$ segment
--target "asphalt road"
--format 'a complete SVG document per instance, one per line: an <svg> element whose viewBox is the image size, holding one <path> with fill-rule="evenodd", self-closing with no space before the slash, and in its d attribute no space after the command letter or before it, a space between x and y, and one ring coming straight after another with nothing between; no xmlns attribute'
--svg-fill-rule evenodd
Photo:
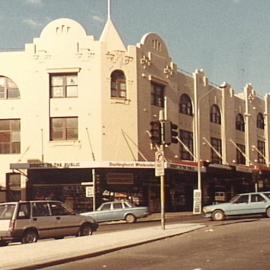
<svg viewBox="0 0 270 270"><path fill-rule="evenodd" d="M258 218L254 219L249 219L231 220L217 223L209 222L206 228L178 236L155 242L106 254L101 256L47 268L43 268L43 270L103 270L101 269L112 270L126 269L133 270L157 270L161 269L172 270L251 270L257 269L264 270L270 270L270 247L269 243L270 235L270 220L265 218Z"/></svg>

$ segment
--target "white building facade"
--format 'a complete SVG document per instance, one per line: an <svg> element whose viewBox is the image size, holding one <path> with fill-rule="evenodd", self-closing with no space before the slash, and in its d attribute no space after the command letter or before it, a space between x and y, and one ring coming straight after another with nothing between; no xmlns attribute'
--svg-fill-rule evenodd
<svg viewBox="0 0 270 270"><path fill-rule="evenodd" d="M92 207L93 202L85 196L85 186L81 184L96 179L97 200L101 201L105 195L131 198L138 203L147 204L154 211L159 209L159 182L154 173L154 160L155 148L151 144L149 133L151 121L158 120L160 110L164 109L165 97L167 101L167 118L179 126L179 144L172 144L165 148L165 156L168 165L166 179L167 208L173 210L189 210L192 206L193 191L197 186L196 170L198 147L196 143L198 122L200 129L199 146L203 172L203 202L207 203L215 201L215 192L232 195L236 192L258 188L265 189L269 188L268 177L269 153L269 111L270 107L269 94L262 98L258 97L251 85L247 85L243 93L237 95L229 84L225 84L220 87L209 83L207 76L202 70L197 70L192 74L188 74L178 69L169 54L166 44L157 34L151 33L144 36L139 44L126 47L109 17L99 41L87 34L81 25L71 19L59 19L51 22L43 30L39 38L35 38L31 44L27 44L22 52L0 52L0 201L52 197L66 201L78 211Z"/></svg>

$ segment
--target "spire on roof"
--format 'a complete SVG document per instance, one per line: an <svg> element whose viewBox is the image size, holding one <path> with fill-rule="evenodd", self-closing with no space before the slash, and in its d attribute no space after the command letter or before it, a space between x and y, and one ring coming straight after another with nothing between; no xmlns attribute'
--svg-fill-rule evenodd
<svg viewBox="0 0 270 270"><path fill-rule="evenodd" d="M107 49L110 50L121 50L125 51L127 49L126 48L120 36L113 23L111 19L111 2L112 1L108 0L108 10L107 21L104 28L99 41L107 43Z"/></svg>

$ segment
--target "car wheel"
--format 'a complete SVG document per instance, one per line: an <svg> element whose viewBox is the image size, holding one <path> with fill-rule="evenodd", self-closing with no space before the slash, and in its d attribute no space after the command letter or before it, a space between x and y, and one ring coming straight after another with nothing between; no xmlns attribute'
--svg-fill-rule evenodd
<svg viewBox="0 0 270 270"><path fill-rule="evenodd" d="M8 242L4 241L0 241L0 247L3 246L1 247L6 246L8 245Z"/></svg>
<svg viewBox="0 0 270 270"><path fill-rule="evenodd" d="M266 210L266 215L269 219L270 217L270 208L269 206Z"/></svg>
<svg viewBox="0 0 270 270"><path fill-rule="evenodd" d="M37 231L30 229L32 230L27 230L25 231L21 240L22 244L32 243L37 242L38 238L38 234Z"/></svg>
<svg viewBox="0 0 270 270"><path fill-rule="evenodd" d="M54 238L55 240L59 240L64 238L64 236L59 236Z"/></svg>
<svg viewBox="0 0 270 270"><path fill-rule="evenodd" d="M87 236L92 234L92 229L90 225L89 224L85 224L83 225L82 225L79 232L79 236Z"/></svg>
<svg viewBox="0 0 270 270"><path fill-rule="evenodd" d="M126 215L125 219L127 223L135 223L136 221L136 217L134 215L130 214L129 214L127 215Z"/></svg>
<svg viewBox="0 0 270 270"><path fill-rule="evenodd" d="M212 220L216 221L220 221L224 220L225 216L223 211L221 210L216 210L212 213L211 218L212 216Z"/></svg>

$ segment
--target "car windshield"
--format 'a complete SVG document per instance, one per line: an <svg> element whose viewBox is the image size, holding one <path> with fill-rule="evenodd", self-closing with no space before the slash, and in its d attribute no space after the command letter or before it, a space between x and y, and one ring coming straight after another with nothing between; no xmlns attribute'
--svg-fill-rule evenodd
<svg viewBox="0 0 270 270"><path fill-rule="evenodd" d="M239 195L236 195L232 197L230 201L230 203L233 203L239 199Z"/></svg>
<svg viewBox="0 0 270 270"><path fill-rule="evenodd" d="M0 205L0 220L8 220L12 218L15 208L15 204L2 204L4 205Z"/></svg>
<svg viewBox="0 0 270 270"><path fill-rule="evenodd" d="M269 199L270 199L270 193L262 193Z"/></svg>

